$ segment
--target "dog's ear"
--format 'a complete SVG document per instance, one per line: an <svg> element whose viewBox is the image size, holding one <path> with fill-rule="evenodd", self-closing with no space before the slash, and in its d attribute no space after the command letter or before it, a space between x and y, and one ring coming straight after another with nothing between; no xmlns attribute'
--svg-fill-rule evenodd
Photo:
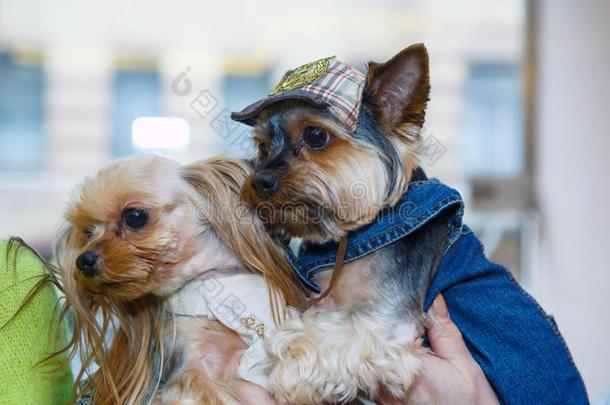
<svg viewBox="0 0 610 405"><path fill-rule="evenodd" d="M429 95L429 63L427 51L423 44L414 44L403 50L388 61L381 64L370 62L367 77L366 86L364 92L364 103L368 105L378 122L391 129L407 124L414 124L420 127L424 124L425 110Z"/></svg>

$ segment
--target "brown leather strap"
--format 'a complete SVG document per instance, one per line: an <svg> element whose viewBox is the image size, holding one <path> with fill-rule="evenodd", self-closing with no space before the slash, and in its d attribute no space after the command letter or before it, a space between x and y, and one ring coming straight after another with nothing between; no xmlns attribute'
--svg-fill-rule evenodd
<svg viewBox="0 0 610 405"><path fill-rule="evenodd" d="M339 276L342 271L348 244L347 237L342 237L339 242L339 246L337 251L337 255L335 264L333 268L333 272L328 288L318 297L311 301L311 305L317 304L329 295L333 288Z"/></svg>

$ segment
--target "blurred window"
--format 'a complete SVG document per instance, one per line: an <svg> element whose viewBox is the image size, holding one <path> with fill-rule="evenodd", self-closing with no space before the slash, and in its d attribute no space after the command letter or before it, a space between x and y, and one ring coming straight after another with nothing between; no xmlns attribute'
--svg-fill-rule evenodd
<svg viewBox="0 0 610 405"><path fill-rule="evenodd" d="M235 72L226 74L223 79L222 92L222 98L224 106L227 111L239 111L245 107L262 98L267 94L270 89L270 72L266 68L262 69L258 67L249 71L247 68L244 72ZM241 156L250 156L254 151L252 142L249 135L249 128L241 124L237 124L237 129L231 132L230 136L223 137L223 143L222 147L225 152L230 155Z"/></svg>
<svg viewBox="0 0 610 405"><path fill-rule="evenodd" d="M160 78L157 71L148 70L120 69L115 71L113 93L113 110L112 153L114 158L123 157L134 153L135 149L132 138L132 125L137 117L152 117L161 115L161 93Z"/></svg>
<svg viewBox="0 0 610 405"><path fill-rule="evenodd" d="M224 76L223 83L223 100L225 107L232 111L238 111L250 104L264 97L270 89L270 73L266 70L258 73L249 73L239 74L231 73Z"/></svg>
<svg viewBox="0 0 610 405"><path fill-rule="evenodd" d="M522 107L523 103L522 92L522 81L518 67L511 64L495 64L475 63L470 66L466 87L465 124L465 154L464 158L466 174L472 177L478 178L485 177L514 177L522 174L524 165L524 128Z"/></svg>
<svg viewBox="0 0 610 405"><path fill-rule="evenodd" d="M486 252L492 260L506 265L518 279L528 282L536 268L538 217L529 207L529 189L526 162L523 80L519 63L515 62L470 63L465 84L464 170L470 181L472 197L469 223L484 243Z"/></svg>
<svg viewBox="0 0 610 405"><path fill-rule="evenodd" d="M42 67L37 64L22 63L7 53L0 53L0 170L23 171L28 171L41 169L44 162L43 110L43 99L44 77Z"/></svg>

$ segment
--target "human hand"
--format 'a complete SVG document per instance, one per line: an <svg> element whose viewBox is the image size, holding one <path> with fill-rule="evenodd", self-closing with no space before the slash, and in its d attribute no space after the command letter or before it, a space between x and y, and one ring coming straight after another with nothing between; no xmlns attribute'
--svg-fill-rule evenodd
<svg viewBox="0 0 610 405"><path fill-rule="evenodd" d="M438 295L428 313L433 318L426 330L433 353L426 353L423 358L423 367L416 379L407 399L400 400L393 398L384 398L379 402L383 404L449 404L457 403L481 405L494 405L499 403L494 391L487 380L482 370L469 353L460 331L450 319L446 303L442 295Z"/></svg>

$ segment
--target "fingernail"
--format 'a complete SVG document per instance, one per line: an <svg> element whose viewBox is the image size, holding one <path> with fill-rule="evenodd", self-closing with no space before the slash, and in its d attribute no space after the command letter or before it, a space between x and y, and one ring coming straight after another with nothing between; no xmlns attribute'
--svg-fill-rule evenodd
<svg viewBox="0 0 610 405"><path fill-rule="evenodd" d="M449 319L449 315L445 300L443 296L440 293L435 299L429 310L430 314L439 319Z"/></svg>

